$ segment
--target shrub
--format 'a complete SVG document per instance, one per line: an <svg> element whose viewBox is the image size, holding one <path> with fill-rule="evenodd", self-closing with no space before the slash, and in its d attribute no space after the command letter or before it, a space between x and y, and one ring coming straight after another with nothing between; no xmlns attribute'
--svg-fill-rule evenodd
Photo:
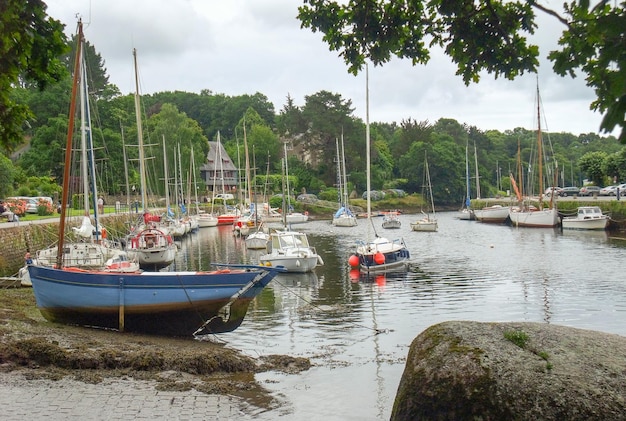
<svg viewBox="0 0 626 421"><path fill-rule="evenodd" d="M39 199L37 203L37 214L41 216L51 215L53 214L55 210L53 204L47 200L43 199Z"/></svg>

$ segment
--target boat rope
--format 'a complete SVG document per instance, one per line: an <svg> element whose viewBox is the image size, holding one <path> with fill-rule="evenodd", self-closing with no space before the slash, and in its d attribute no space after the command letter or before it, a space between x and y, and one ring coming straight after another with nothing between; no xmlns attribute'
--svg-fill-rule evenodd
<svg viewBox="0 0 626 421"><path fill-rule="evenodd" d="M320 312L324 312L325 310L319 306L313 303L301 295L297 293L294 289L280 282L278 279L275 278L271 281L278 284L290 293L297 297L304 302L314 308L320 311ZM392 331L388 329L380 329L374 328L352 321L346 321L355 326L373 331L374 335L377 335L383 333L388 333Z"/></svg>

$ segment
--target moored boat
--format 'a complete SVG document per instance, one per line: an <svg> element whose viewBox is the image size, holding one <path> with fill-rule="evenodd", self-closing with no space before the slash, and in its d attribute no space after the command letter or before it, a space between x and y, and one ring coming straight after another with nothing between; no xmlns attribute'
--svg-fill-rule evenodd
<svg viewBox="0 0 626 421"><path fill-rule="evenodd" d="M385 213L384 218L383 216L382 228L387 229L400 229L401 227L401 222L399 218L399 213L395 211L393 211Z"/></svg>
<svg viewBox="0 0 626 421"><path fill-rule="evenodd" d="M563 229L594 230L605 230L609 221L609 217L603 213L599 206L582 206L577 208L577 214L574 216L569 216L563 217L561 221Z"/></svg>
<svg viewBox="0 0 626 421"><path fill-rule="evenodd" d="M369 115L369 86L368 67L366 66L366 166L367 209L366 211L367 219L367 231L366 240L357 242L355 253L351 255L348 262L351 267L356 268L362 273L383 273L391 271L407 271L410 257L410 253L403 239L397 239L391 240L377 235L377 233L372 240L371 231L376 231L372 221L371 196L371 152L370 154L371 145Z"/></svg>
<svg viewBox="0 0 626 421"><path fill-rule="evenodd" d="M306 234L298 231L282 230L278 230L271 233L269 241L267 243L267 253L259 257L260 264L265 266L276 267L282 267L288 272L295 272L300 273L312 271L316 266L324 264L323 260L317 253L314 247L310 246Z"/></svg>
<svg viewBox="0 0 626 421"><path fill-rule="evenodd" d="M509 216L509 208L501 205L497 204L490 206L484 207L481 209L476 209L473 211L476 220L480 222L491 223L504 223Z"/></svg>
<svg viewBox="0 0 626 421"><path fill-rule="evenodd" d="M65 162L56 261L54 266L46 266L27 257L27 268L38 308L44 317L49 321L67 324L173 336L188 336L203 333L218 333L232 331L239 326L245 315L248 304L281 270L253 265L221 265L227 267L211 272L144 272L131 269L130 264L123 254L108 261L105 268L79 268L64 250L72 245L65 242L65 217L70 189L70 173L73 144L73 122L83 42L82 23L79 22L76 53L67 141L65 147ZM156 228L147 228L130 239L131 247L136 243L137 249L152 242L156 251L163 242L171 245L171 239ZM151 215L144 214L145 224L152 224ZM227 306L229 318L225 320L220 316Z"/></svg>
<svg viewBox="0 0 626 421"><path fill-rule="evenodd" d="M155 272L111 273L96 271L89 271L68 267L60 269L31 265L28 268L38 308L47 320L59 323L112 329L169 336L191 336L200 329L207 333L221 333L234 330L244 318L240 312L241 320L230 319L225 322L218 317L221 310L230 303L238 300L239 311L271 281L279 271L275 269L256 266L233 269L226 268L211 272Z"/></svg>

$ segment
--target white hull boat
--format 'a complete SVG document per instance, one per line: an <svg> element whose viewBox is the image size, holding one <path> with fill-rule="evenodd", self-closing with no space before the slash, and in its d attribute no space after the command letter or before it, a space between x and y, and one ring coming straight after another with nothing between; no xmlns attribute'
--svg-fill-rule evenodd
<svg viewBox="0 0 626 421"><path fill-rule="evenodd" d="M509 207L505 207L500 205L492 205L494 206L485 207L481 209L477 209L473 211L475 219L480 222L491 223L504 223L509 216Z"/></svg>
<svg viewBox="0 0 626 421"><path fill-rule="evenodd" d="M609 221L609 217L603 214L599 206L586 206L584 207L578 207L577 216L565 217L562 220L562 225L563 229L590 230L605 230Z"/></svg>
<svg viewBox="0 0 626 421"><path fill-rule="evenodd" d="M288 272L295 272L300 273L312 271L317 265L323 265L323 260L316 252L314 247L310 246L306 234L295 231L277 231L270 234L270 241L267 243L268 253L259 257L260 264L264 266L277 267L281 266Z"/></svg>
<svg viewBox="0 0 626 421"><path fill-rule="evenodd" d="M559 222L558 212L555 208L550 209L536 210L519 210L512 208L509 214L512 224L517 227L525 227L548 228L557 226Z"/></svg>

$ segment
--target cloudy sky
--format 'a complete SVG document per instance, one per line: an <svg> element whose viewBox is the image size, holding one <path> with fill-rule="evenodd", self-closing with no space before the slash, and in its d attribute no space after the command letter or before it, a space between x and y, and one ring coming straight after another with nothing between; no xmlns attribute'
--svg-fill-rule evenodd
<svg viewBox="0 0 626 421"><path fill-rule="evenodd" d="M125 94L134 92L133 48L137 49L140 78L140 91L145 94L176 90L199 93L203 89L231 96L260 92L268 97L278 113L283 107L289 94L298 106L304 105L306 96L325 90L342 95L343 99L352 101L355 116L365 119L365 76L349 74L346 66L336 52L329 51L320 34L301 28L296 16L300 0L46 0L48 14L64 23L68 34L75 33L77 16L82 16L86 38L103 57L111 81ZM412 67L408 60L396 59L382 67L369 68L370 122L399 122L404 119L434 122L441 118L452 118L484 130L495 129L503 131L519 127L536 128L535 75L525 74L515 82L484 75L480 83L465 87L449 58L435 50L428 65ZM597 133L602 115L588 110L595 95L580 76L576 79L562 78L553 73L545 57L540 68L539 82L545 119L541 127L553 132ZM543 58L555 47L562 27L554 19L543 18L534 40L540 46ZM547 0L545 4L556 9L562 0Z"/></svg>

